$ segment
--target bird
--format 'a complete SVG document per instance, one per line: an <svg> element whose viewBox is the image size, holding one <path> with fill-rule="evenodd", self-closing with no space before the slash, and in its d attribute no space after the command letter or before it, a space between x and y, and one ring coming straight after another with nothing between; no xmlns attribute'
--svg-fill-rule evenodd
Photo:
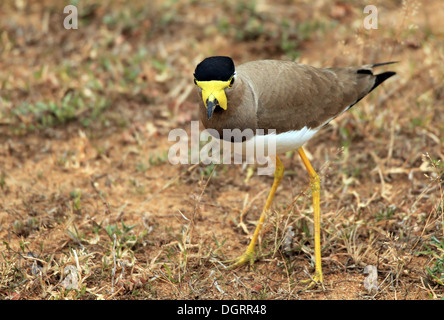
<svg viewBox="0 0 444 320"><path fill-rule="evenodd" d="M322 284L324 279L321 260L320 213L320 177L313 168L302 146L332 120L348 110L386 80L397 73L390 71L374 74L373 68L394 63L397 61L363 65L352 67L341 67L319 68L293 61L277 60L259 60L251 61L235 66L233 59L227 56L210 56L198 63L194 72L194 84L196 85L199 99L199 117L204 127L218 133L220 139L224 139L224 129L252 130L256 132L260 129L265 131L272 130L270 134L254 135L247 138L255 143L272 136L275 142L275 154L267 154L274 162L274 180L251 240L245 252L236 259L229 260L231 268L237 268L249 263L253 265L255 258L255 249L261 230L278 188L283 178L285 169L279 157L281 153L297 150L300 157L308 173L313 201L315 268L314 275L307 281L313 284Z"/></svg>

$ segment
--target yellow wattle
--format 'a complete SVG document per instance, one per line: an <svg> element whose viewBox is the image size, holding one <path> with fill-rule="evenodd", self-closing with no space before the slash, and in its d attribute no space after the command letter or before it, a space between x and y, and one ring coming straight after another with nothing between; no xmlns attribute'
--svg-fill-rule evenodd
<svg viewBox="0 0 444 320"><path fill-rule="evenodd" d="M196 79L196 83L202 90L202 98L206 108L207 106L207 100L212 101L215 99L218 101L219 105L222 109L227 110L227 98L224 89L228 87L230 84L231 79L227 81L220 81L216 80L210 81L197 81Z"/></svg>

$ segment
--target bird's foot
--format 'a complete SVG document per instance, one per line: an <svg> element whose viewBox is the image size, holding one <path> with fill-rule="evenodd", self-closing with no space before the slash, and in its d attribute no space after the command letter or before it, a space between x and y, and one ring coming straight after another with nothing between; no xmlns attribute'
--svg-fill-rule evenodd
<svg viewBox="0 0 444 320"><path fill-rule="evenodd" d="M305 290L310 289L320 284L321 286L323 283L323 276L322 271L317 270L313 276L309 279L303 280L300 281L303 283L308 283L308 284L305 288Z"/></svg>
<svg viewBox="0 0 444 320"><path fill-rule="evenodd" d="M236 269L248 263L250 265L254 264L255 258L254 250L251 250L247 249L242 255L235 259L228 260L223 262L229 264L228 269Z"/></svg>

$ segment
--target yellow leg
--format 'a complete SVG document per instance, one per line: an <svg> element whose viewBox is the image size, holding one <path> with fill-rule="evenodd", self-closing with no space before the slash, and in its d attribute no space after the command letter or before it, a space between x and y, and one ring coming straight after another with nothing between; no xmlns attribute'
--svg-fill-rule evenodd
<svg viewBox="0 0 444 320"><path fill-rule="evenodd" d="M284 167L277 155L276 157L275 169L274 176L274 181L272 187L270 191L264 208L262 212L258 222L252 239L244 254L243 254L238 258L227 262L235 262L228 268L232 269L237 268L243 265L248 262L252 265L254 261L254 257L255 247L261 230L267 214L270 208L275 195L277 189L283 177L284 173Z"/></svg>
<svg viewBox="0 0 444 320"><path fill-rule="evenodd" d="M310 185L312 192L313 200L314 222L315 249L315 274L313 278L314 282L323 282L323 277L321 261L321 253L320 230L320 179L318 175L312 167L302 147L297 150L309 174L310 178Z"/></svg>

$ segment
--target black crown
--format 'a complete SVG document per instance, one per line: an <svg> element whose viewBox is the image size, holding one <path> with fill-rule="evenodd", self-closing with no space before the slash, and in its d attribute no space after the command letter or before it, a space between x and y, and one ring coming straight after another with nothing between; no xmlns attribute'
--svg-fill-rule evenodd
<svg viewBox="0 0 444 320"><path fill-rule="evenodd" d="M199 81L209 81L213 80L224 81L228 81L233 75L235 71L234 61L230 57L220 56L213 56L205 59L200 63L197 66L195 70L194 77Z"/></svg>

